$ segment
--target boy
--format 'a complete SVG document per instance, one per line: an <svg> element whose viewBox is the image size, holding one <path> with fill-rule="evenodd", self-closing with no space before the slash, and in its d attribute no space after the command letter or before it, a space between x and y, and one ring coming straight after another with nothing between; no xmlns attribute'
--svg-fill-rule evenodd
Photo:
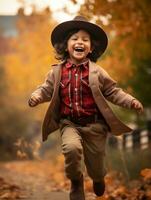
<svg viewBox="0 0 151 200"><path fill-rule="evenodd" d="M117 105L127 108L131 108L135 109L139 112L143 112L143 107L141 103L133 97L120 89L116 87L116 83L108 74L108 73L95 63L105 50L107 46L108 40L105 32L99 26L89 22L83 16L76 16L73 20L64 22L55 27L51 35L51 41L56 51L57 58L63 61L59 64L53 65L45 81L31 96L29 100L29 105L32 107L44 102L51 101L44 120L42 129L43 137L43 141L45 141L50 133L59 128L61 133L62 143L62 149L65 159L65 169L66 175L71 181L70 200L85 200L83 183L82 160L83 155L88 174L93 181L93 187L94 191L97 196L102 196L105 190L105 185L104 180L105 172L103 160L104 160L105 146L107 135L109 131L116 135L131 131L131 129L121 122L114 114L107 103L107 100Z"/></svg>

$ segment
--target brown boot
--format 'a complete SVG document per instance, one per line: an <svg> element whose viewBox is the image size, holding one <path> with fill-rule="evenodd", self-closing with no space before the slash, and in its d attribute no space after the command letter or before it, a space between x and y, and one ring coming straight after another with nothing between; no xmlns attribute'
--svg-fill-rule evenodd
<svg viewBox="0 0 151 200"><path fill-rule="evenodd" d="M71 185L70 196L70 200L85 200L84 189L83 176L78 180L71 180Z"/></svg>
<svg viewBox="0 0 151 200"><path fill-rule="evenodd" d="M105 190L105 182L103 178L102 180L98 182L94 182L93 180L93 187L94 193L98 196L102 196L104 194Z"/></svg>

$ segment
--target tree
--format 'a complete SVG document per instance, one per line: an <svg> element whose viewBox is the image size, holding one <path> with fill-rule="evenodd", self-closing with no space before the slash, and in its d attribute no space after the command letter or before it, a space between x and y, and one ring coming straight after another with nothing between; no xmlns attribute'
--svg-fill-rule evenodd
<svg viewBox="0 0 151 200"><path fill-rule="evenodd" d="M41 123L40 122L45 109L35 109L31 110L28 106L27 102L30 94L37 86L39 84L43 81L46 74L51 67L51 64L55 62L54 59L54 55L49 41L50 35L51 30L55 23L55 22L51 20L51 14L47 8L39 13L34 12L29 16L25 16L22 9L19 12L17 24L18 35L9 41L9 47L11 50L8 54L4 55L4 64L2 68L0 68L4 73L0 75L0 79L2 92L6 92L7 95L3 93L3 105L0 111L0 140L1 152L8 153L6 154L15 156L15 148L14 143L20 138L24 137L28 142L32 142L32 138L39 136L40 131L39 131ZM3 87L4 83L6 83L7 87Z"/></svg>
<svg viewBox="0 0 151 200"><path fill-rule="evenodd" d="M39 12L41 13L34 12L29 16L23 15L23 11L19 11L20 15L18 17L18 21L17 25L18 31L18 37L14 38L11 44L11 48L13 49L12 53L6 57L6 71L8 79L11 83L9 86L9 93L12 99L12 102L21 109L26 109L27 104L27 100L32 91L36 88L38 84L41 84L44 80L46 73L50 70L52 62L53 64L57 61L54 58L54 53L51 46L50 41L50 34L51 30L55 23L56 22L51 20L51 13L48 9L44 9L46 10ZM16 101L16 97L18 97L18 101ZM15 91L13 90L15 86Z"/></svg>

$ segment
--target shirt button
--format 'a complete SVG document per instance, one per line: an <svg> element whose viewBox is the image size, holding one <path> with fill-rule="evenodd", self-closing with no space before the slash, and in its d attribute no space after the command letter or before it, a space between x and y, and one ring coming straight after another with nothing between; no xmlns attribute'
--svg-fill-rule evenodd
<svg viewBox="0 0 151 200"><path fill-rule="evenodd" d="M77 107L79 103L77 102L75 104Z"/></svg>
<svg viewBox="0 0 151 200"><path fill-rule="evenodd" d="M78 75L79 74L75 74L76 78Z"/></svg>
<svg viewBox="0 0 151 200"><path fill-rule="evenodd" d="M76 93L78 90L76 87L75 89Z"/></svg>

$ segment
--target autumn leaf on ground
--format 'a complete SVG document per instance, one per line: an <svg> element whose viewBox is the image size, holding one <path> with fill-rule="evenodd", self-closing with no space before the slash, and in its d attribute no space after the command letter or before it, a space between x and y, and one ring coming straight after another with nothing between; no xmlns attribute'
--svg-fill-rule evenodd
<svg viewBox="0 0 151 200"><path fill-rule="evenodd" d="M97 197L96 200L110 200L104 196L100 197Z"/></svg>
<svg viewBox="0 0 151 200"><path fill-rule="evenodd" d="M10 183L5 181L5 179L0 177L0 199L4 199L11 200L21 199L25 198L25 196L22 192L21 188L18 185Z"/></svg>
<svg viewBox="0 0 151 200"><path fill-rule="evenodd" d="M144 179L145 180L151 179L151 169L146 169L148 168L144 169L141 171L141 175Z"/></svg>

